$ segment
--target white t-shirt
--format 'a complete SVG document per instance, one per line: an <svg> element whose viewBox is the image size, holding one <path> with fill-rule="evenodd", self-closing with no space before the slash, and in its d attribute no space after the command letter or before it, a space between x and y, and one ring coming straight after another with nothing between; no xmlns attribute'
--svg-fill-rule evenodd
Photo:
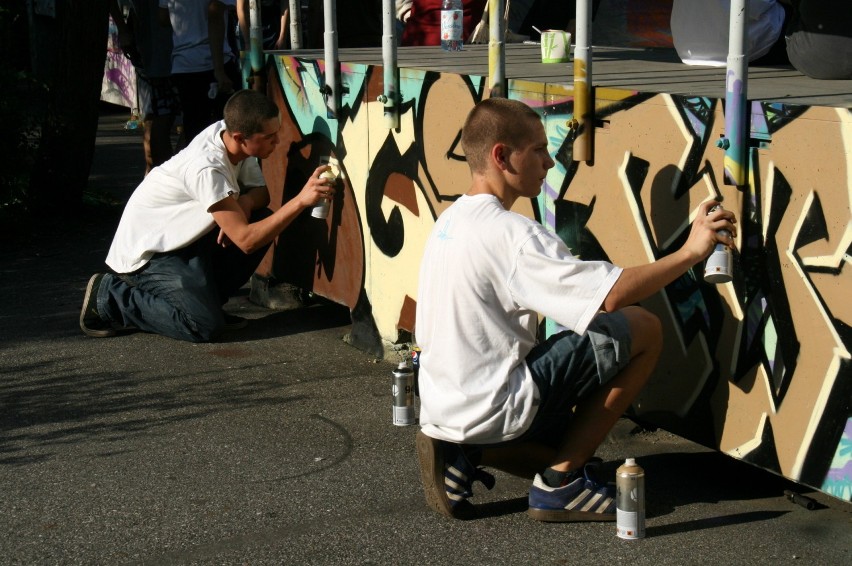
<svg viewBox="0 0 852 566"><path fill-rule="evenodd" d="M215 224L213 217L208 211L211 206L227 197L237 198L242 188L266 186L257 158L248 158L233 166L228 158L222 137L225 128L224 121L219 121L206 128L183 150L161 165L152 169L128 200L106 260L107 265L118 273L132 272L144 266L155 253L174 251L193 242L211 230Z"/></svg>
<svg viewBox="0 0 852 566"><path fill-rule="evenodd" d="M673 44L679 56L684 63L692 65L726 66L729 46L730 12L730 0L674 0L670 21ZM782 32L785 16L784 8L775 0L747 0L748 18L747 22L746 57L748 61L754 61L767 53L779 38Z"/></svg>
<svg viewBox="0 0 852 566"><path fill-rule="evenodd" d="M211 0L159 0L159 7L168 9L170 21L172 26L173 40L171 73L192 73L213 70L213 62L209 43L208 20L208 6ZM235 59L227 40L227 27L230 25L226 16L226 36L223 41L224 62ZM237 0L217 0L227 7L235 8Z"/></svg>
<svg viewBox="0 0 852 566"><path fill-rule="evenodd" d="M524 359L535 344L539 313L576 332L583 333L623 270L606 262L582 261L574 257L560 239L532 220L504 209L498 199L491 195L462 196L439 217L426 244L420 272L416 319L416 339L422 350L419 377L421 404L420 423L427 436L454 442L493 443L514 439L528 428L538 407L538 392Z"/></svg>

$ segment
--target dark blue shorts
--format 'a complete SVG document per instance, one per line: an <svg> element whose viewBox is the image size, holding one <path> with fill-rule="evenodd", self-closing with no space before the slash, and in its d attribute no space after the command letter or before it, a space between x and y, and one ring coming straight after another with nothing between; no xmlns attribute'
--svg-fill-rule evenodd
<svg viewBox="0 0 852 566"><path fill-rule="evenodd" d="M598 314L582 336L570 331L560 332L534 347L525 359L540 393L539 408L529 429L511 443L533 441L554 446L561 441L565 430L573 415L574 407L585 397L618 374L629 363L632 342L627 318L620 312Z"/></svg>

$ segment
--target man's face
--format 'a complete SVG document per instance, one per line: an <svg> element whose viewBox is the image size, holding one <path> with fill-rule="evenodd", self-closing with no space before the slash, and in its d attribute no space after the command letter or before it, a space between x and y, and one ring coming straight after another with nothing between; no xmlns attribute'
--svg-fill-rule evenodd
<svg viewBox="0 0 852 566"><path fill-rule="evenodd" d="M556 164L549 155L546 135L542 124L536 120L530 120L529 136L512 149L508 159L509 165L507 180L516 193L517 197L533 198L539 194L548 170Z"/></svg>
<svg viewBox="0 0 852 566"><path fill-rule="evenodd" d="M280 118L272 118L264 122L263 130L250 136L245 138L243 143L245 152L251 156L263 159L267 158L272 153L279 142Z"/></svg>

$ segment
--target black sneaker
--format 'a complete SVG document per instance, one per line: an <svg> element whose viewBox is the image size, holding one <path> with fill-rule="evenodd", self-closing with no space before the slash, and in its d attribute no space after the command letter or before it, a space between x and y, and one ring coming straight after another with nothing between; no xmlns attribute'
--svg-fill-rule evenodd
<svg viewBox="0 0 852 566"><path fill-rule="evenodd" d="M234 315L227 313L223 313L224 315L225 323L223 329L227 331L238 330L246 328L248 324L248 320L244 318Z"/></svg>
<svg viewBox="0 0 852 566"><path fill-rule="evenodd" d="M87 285L80 316L80 329L87 335L93 337L108 337L115 336L116 332L111 323L103 320L100 316L97 310L97 294L104 275L103 273L93 274Z"/></svg>
<svg viewBox="0 0 852 566"><path fill-rule="evenodd" d="M481 481L489 490L494 487L495 481L494 476L473 465L465 454L463 449L460 445L434 439L418 430L416 438L417 451L420 463L421 477L427 504L436 511L451 518L467 520L476 516L475 507L467 500L473 495L472 488L473 481Z"/></svg>

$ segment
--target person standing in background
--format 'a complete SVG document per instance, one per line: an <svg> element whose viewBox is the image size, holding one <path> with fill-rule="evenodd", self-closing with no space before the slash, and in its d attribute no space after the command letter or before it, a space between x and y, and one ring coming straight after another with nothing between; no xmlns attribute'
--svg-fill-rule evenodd
<svg viewBox="0 0 852 566"><path fill-rule="evenodd" d="M852 79L852 4L847 0L799 0L788 33L786 49L791 64L798 70L809 77L817 79Z"/></svg>
<svg viewBox="0 0 852 566"><path fill-rule="evenodd" d="M282 50L289 48L288 35L289 9L289 0L260 0L259 4L262 35L262 49L267 50ZM250 2L246 0L237 0L237 14L239 25L239 31L241 39L241 48L246 51L250 48Z"/></svg>
<svg viewBox="0 0 852 566"><path fill-rule="evenodd" d="M181 112L179 97L171 78L172 33L169 29L160 25L158 14L158 0L124 0L123 4L127 6L126 15L118 0L109 0L110 14L118 28L120 45L126 57L133 63L137 79L137 90L143 125L143 146L146 165L145 174L149 173L151 169L171 158L174 152L171 137L171 132L176 118Z"/></svg>
<svg viewBox="0 0 852 566"><path fill-rule="evenodd" d="M403 33L401 45L410 46L440 45L440 28L442 4L442 0L413 0ZM463 31L462 38L466 43L477 24L481 21L487 0L463 0Z"/></svg>
<svg viewBox="0 0 852 566"><path fill-rule="evenodd" d="M171 26L173 44L171 73L179 94L184 116L184 133L187 144L207 126L222 118L224 105L232 93L240 87L242 80L237 56L226 39L228 30L236 8L236 0L159 0L161 21Z"/></svg>

